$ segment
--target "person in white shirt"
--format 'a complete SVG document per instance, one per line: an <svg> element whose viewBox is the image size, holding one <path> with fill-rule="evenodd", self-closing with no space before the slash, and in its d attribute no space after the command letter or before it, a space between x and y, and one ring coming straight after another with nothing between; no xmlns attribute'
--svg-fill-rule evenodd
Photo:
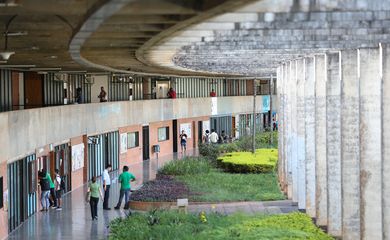
<svg viewBox="0 0 390 240"><path fill-rule="evenodd" d="M103 173L103 186L104 192L103 209L106 210L110 210L112 209L108 207L109 200L109 196L110 190L111 181L109 173L110 172L112 168L111 164L108 164L105 169Z"/></svg>
<svg viewBox="0 0 390 240"><path fill-rule="evenodd" d="M62 191L63 189L61 187L62 183L61 185L62 180L58 169L55 169L55 195L57 202L57 206L56 210L62 210L61 203Z"/></svg>
<svg viewBox="0 0 390 240"><path fill-rule="evenodd" d="M211 132L210 137L210 141L212 144L216 144L217 143L219 138L217 133L216 133L214 129L212 129Z"/></svg>

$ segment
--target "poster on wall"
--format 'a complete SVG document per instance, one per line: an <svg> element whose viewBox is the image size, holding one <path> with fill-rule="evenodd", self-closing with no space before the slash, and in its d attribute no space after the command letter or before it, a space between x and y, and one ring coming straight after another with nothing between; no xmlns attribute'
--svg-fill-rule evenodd
<svg viewBox="0 0 390 240"><path fill-rule="evenodd" d="M124 133L120 134L120 153L122 154L127 152L127 143L128 145L127 133Z"/></svg>
<svg viewBox="0 0 390 240"><path fill-rule="evenodd" d="M216 100L219 98L213 98L215 97L211 98L211 114L214 115L218 115L218 104L217 106L218 101Z"/></svg>
<svg viewBox="0 0 390 240"><path fill-rule="evenodd" d="M202 124L203 135L205 135L205 131L208 130L209 130L210 133L211 131L210 126L210 122L208 119L207 121L203 121Z"/></svg>
<svg viewBox="0 0 390 240"><path fill-rule="evenodd" d="M80 144L72 146L72 171L75 171L79 169L84 167L84 144Z"/></svg>
<svg viewBox="0 0 390 240"><path fill-rule="evenodd" d="M181 135L183 129L184 131L187 136L187 138L191 138L192 134L191 134L192 132L191 123L183 123L185 124L180 124L180 133Z"/></svg>

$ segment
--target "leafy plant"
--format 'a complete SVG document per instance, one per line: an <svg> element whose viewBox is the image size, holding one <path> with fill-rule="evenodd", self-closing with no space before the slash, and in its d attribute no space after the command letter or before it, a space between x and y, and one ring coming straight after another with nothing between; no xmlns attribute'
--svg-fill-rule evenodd
<svg viewBox="0 0 390 240"><path fill-rule="evenodd" d="M277 149L257 149L254 155L250 152L235 152L226 154L218 159L218 165L226 171L234 173L269 173L274 171L276 166L278 157L278 153Z"/></svg>
<svg viewBox="0 0 390 240"><path fill-rule="evenodd" d="M140 239L150 239L169 240L173 239L190 240L201 240L206 239L213 240L222 239L220 240L239 239L243 240L250 239L292 239L296 240L300 239L315 240L331 240L332 238L314 225L308 215L301 213L293 213L282 215L253 215L235 214L227 216L213 213L207 214L204 213L204 218L208 220L206 225L201 219L199 214L187 214L174 211L155 211L152 218L159 219L157 224L148 224L150 213L134 213L130 218L118 219L111 222L110 227L111 230L109 240Z"/></svg>
<svg viewBox="0 0 390 240"><path fill-rule="evenodd" d="M207 173L211 171L212 167L210 163L207 159L199 157L200 158L188 157L181 160L175 160L168 163L163 166L164 167L159 170L159 174L176 176L183 175L187 175L203 173Z"/></svg>

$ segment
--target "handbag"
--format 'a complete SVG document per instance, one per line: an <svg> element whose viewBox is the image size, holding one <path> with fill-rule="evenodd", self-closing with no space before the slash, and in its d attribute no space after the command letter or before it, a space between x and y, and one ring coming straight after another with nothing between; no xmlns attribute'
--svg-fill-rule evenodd
<svg viewBox="0 0 390 240"><path fill-rule="evenodd" d="M91 193L89 192L87 192L85 200L87 201L85 202L90 202Z"/></svg>

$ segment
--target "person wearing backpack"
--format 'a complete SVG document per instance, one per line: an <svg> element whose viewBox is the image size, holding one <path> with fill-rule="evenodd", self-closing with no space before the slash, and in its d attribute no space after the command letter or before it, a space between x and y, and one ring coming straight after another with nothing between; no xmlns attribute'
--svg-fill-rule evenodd
<svg viewBox="0 0 390 240"><path fill-rule="evenodd" d="M57 202L57 206L56 210L62 210L61 204L62 192L65 188L65 183L61 177L58 169L55 169L55 193Z"/></svg>
<svg viewBox="0 0 390 240"><path fill-rule="evenodd" d="M44 211L48 211L50 204L49 200L50 194L50 183L48 178L47 177L46 170L42 170L39 174L40 181L39 184L41 188L41 198L42 212Z"/></svg>

